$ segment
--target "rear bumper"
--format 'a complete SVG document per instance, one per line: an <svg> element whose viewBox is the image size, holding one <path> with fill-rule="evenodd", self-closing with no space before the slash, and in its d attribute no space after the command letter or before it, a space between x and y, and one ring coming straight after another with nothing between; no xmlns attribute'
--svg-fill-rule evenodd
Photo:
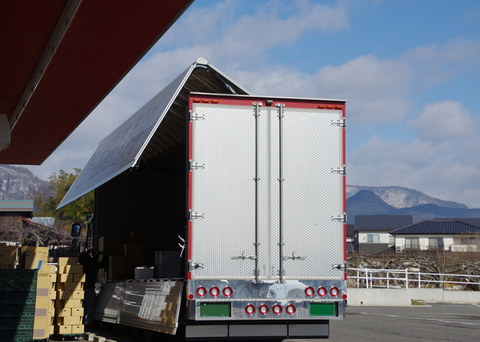
<svg viewBox="0 0 480 342"><path fill-rule="evenodd" d="M295 339L299 338L303 339L324 338L329 338L329 320L316 321L274 322L225 322L225 324L218 324L218 322L210 324L187 324L185 327L185 339L190 340L241 339L250 338L283 340L284 339Z"/></svg>

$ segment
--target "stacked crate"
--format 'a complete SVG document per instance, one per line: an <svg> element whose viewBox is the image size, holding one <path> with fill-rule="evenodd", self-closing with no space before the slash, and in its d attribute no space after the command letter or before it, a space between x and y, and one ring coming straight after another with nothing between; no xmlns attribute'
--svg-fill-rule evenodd
<svg viewBox="0 0 480 342"><path fill-rule="evenodd" d="M33 326L35 315L36 292L37 276L37 270L13 269L15 270L4 269L0 269L0 307L5 309L0 310L0 340L19 342L31 341L33 334Z"/></svg>
<svg viewBox="0 0 480 342"><path fill-rule="evenodd" d="M0 243L0 269L15 269L16 267L18 254L18 250L16 246L8 246L4 243Z"/></svg>
<svg viewBox="0 0 480 342"><path fill-rule="evenodd" d="M67 258L59 258L58 263L57 285L56 304L56 315L55 334L60 335L75 335L84 333L83 317L84 315L83 303L84 297L84 284L87 276L83 273L83 266L78 264L78 258L69 257Z"/></svg>
<svg viewBox="0 0 480 342"><path fill-rule="evenodd" d="M54 307L55 305L56 293L55 289L56 285L56 266L44 264L37 273L36 297L35 306L35 315L33 327L33 339L45 339L54 333L53 328L55 313Z"/></svg>

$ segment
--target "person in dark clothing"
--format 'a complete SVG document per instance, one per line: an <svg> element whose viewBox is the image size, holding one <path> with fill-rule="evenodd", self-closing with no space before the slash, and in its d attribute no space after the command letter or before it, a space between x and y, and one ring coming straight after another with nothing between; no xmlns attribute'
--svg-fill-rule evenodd
<svg viewBox="0 0 480 342"><path fill-rule="evenodd" d="M86 275L86 280L84 286L85 295L84 300L84 325L87 326L93 323L93 320L95 311L96 295L95 288L96 276L97 270L105 267L108 258L100 252L94 257L91 256L93 251L89 250L88 252L84 253L80 253L79 258L79 264L83 265L83 271ZM101 255L103 257L99 263L98 261Z"/></svg>

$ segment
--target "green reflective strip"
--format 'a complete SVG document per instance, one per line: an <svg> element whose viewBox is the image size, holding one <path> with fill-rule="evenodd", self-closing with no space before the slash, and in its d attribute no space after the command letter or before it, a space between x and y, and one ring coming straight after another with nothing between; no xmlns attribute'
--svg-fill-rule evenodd
<svg viewBox="0 0 480 342"><path fill-rule="evenodd" d="M310 316L336 316L335 309L335 303L310 303Z"/></svg>
<svg viewBox="0 0 480 342"><path fill-rule="evenodd" d="M200 306L200 317L230 317L230 303L201 303Z"/></svg>

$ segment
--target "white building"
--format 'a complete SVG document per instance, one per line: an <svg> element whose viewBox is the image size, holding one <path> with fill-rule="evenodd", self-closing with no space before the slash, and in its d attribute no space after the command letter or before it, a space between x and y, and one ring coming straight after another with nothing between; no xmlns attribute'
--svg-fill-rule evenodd
<svg viewBox="0 0 480 342"><path fill-rule="evenodd" d="M397 252L414 249L421 250L448 250L454 252L459 252L478 251L480 244L480 227L476 225L480 223L480 219L457 219L443 218L441 219L425 220L396 229L390 232L395 238L395 248Z"/></svg>
<svg viewBox="0 0 480 342"><path fill-rule="evenodd" d="M390 234L391 231L398 228L412 224L413 222L411 215L356 215L355 218L354 235L354 239L357 251L365 253L372 253L392 247L395 245L395 240L394 236Z"/></svg>

